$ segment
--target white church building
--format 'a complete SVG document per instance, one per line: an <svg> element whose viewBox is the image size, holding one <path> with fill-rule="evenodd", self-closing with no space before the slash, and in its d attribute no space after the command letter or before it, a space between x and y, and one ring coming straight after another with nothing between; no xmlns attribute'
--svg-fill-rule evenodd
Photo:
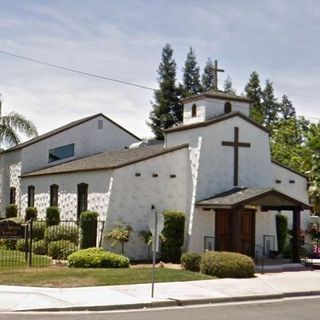
<svg viewBox="0 0 320 320"><path fill-rule="evenodd" d="M105 231L112 229L117 221L121 220L133 228L131 240L125 245L125 254L133 259L147 259L148 248L138 233L148 229L148 218L153 206L159 212L166 210L178 210L184 212L186 217L184 250L202 252L207 249L237 251L252 255L259 249L265 254L270 250L277 250L276 225L275 215L281 212L289 217L289 224L293 231L293 259L299 261L299 249L300 229L304 229L309 213L306 178L299 173L272 160L270 154L269 133L263 126L249 119L250 101L244 97L229 94L216 90L189 97L184 100L183 124L165 130L165 139L163 143L151 144L143 141L102 114L98 114L73 122L0 153L0 206L2 215L7 204L14 203L18 206L20 215L24 215L26 207L35 206L38 210L38 218L44 219L47 206L56 205L61 209L61 219L76 220L83 210L98 211L100 220L105 221ZM104 240L102 231L102 245L108 247L108 242Z"/></svg>

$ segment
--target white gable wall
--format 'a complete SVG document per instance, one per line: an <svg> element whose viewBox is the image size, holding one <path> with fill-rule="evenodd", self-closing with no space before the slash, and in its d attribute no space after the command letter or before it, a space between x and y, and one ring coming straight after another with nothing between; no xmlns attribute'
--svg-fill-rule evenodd
<svg viewBox="0 0 320 320"><path fill-rule="evenodd" d="M177 210L186 213L186 226L188 223L188 199L187 194L188 180L190 176L188 165L188 149L184 148L179 150L133 164L114 170L113 175L113 183L107 215L107 229L112 230L120 219L133 228L133 232L131 236L131 240L125 244L125 254L131 258L140 259L146 259L148 254L148 248L138 233L144 230L148 231L148 215L152 212L151 207L153 204L160 215L163 210ZM109 249L115 249L120 251L120 247L112 248L111 245L112 241L106 241L103 246ZM177 176L174 178L170 177L171 173ZM152 174L158 174L158 177L153 177ZM140 176L136 176L135 173L140 173Z"/></svg>
<svg viewBox="0 0 320 320"><path fill-rule="evenodd" d="M102 116L99 116L95 118L45 139L26 147L22 149L22 173L30 172L50 166L59 164L68 161L105 151L121 149L139 140L137 139ZM49 163L49 150L55 148L66 145L75 143L75 152L74 157L67 158L62 160ZM103 120L103 128L99 130L98 125L99 120Z"/></svg>

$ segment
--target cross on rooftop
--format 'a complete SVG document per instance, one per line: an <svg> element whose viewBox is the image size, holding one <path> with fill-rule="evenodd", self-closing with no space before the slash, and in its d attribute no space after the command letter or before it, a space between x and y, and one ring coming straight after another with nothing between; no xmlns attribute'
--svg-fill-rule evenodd
<svg viewBox="0 0 320 320"><path fill-rule="evenodd" d="M213 70L215 79L214 86L214 90L218 90L218 72L224 72L224 70L223 69L219 69L218 66L218 62L216 59L214 62L214 66Z"/></svg>

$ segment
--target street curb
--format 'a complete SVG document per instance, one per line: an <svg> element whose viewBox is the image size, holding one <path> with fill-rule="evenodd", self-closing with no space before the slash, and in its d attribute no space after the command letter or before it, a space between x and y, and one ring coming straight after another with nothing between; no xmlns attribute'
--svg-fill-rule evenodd
<svg viewBox="0 0 320 320"><path fill-rule="evenodd" d="M64 312L71 311L69 312L82 311L113 311L122 310L145 309L186 306L206 304L214 304L236 302L261 301L262 300L280 300L285 298L302 297L315 296L320 295L320 290L315 291L295 292L290 292L275 294L259 295L245 296L233 297L211 298L187 299L177 299L169 298L165 301L157 301L145 303L114 305L85 306L77 306L61 308L47 308L37 309L17 310L12 312Z"/></svg>

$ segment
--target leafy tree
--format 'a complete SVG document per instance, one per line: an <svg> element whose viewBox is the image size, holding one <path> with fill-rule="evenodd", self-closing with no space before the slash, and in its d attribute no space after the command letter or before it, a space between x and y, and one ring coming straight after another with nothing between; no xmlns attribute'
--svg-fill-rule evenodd
<svg viewBox="0 0 320 320"><path fill-rule="evenodd" d="M176 123L182 121L182 113L183 107L178 95L178 90L176 86L176 63L173 57L173 51L170 45L166 44L162 51L162 60L159 66L158 73L159 90L156 91L154 95L154 101L152 104L153 109L150 113L148 125L149 125L155 135L156 139L163 140L163 130L170 127Z"/></svg>
<svg viewBox="0 0 320 320"><path fill-rule="evenodd" d="M296 111L292 103L286 95L283 95L282 98L281 102L279 106L279 110L280 116L284 119L295 118L296 116Z"/></svg>
<svg viewBox="0 0 320 320"><path fill-rule="evenodd" d="M202 82L201 80L202 85L202 89L203 91L207 91L211 90L215 88L216 82L214 70L214 66L211 59L209 57L208 60L206 62L202 76Z"/></svg>
<svg viewBox="0 0 320 320"><path fill-rule="evenodd" d="M16 145L20 143L22 139L18 136L21 134L29 138L34 137L38 135L36 128L32 121L28 120L23 116L15 112L11 112L5 115L2 115L2 106L1 95L0 97L0 140L1 148L8 148Z"/></svg>
<svg viewBox="0 0 320 320"><path fill-rule="evenodd" d="M224 92L232 94L236 94L236 90L233 88L232 81L231 77L228 75L224 83Z"/></svg>
<svg viewBox="0 0 320 320"><path fill-rule="evenodd" d="M272 124L278 121L278 115L279 105L277 102L277 100L274 95L274 91L272 81L268 80L267 79L265 87L262 93L262 109L264 117L264 124L268 127Z"/></svg>
<svg viewBox="0 0 320 320"><path fill-rule="evenodd" d="M255 71L250 74L250 76L248 82L244 88L247 98L251 99L252 103L250 109L250 118L260 123L263 123L264 119L263 111L261 103L262 95L262 90L260 84L259 76L257 72Z"/></svg>
<svg viewBox="0 0 320 320"><path fill-rule="evenodd" d="M194 51L191 46L190 49L187 55L187 56L183 70L183 80L184 96L188 96L196 94L202 91L200 80L200 75L199 70L200 70L197 62L196 59L195 51Z"/></svg>

